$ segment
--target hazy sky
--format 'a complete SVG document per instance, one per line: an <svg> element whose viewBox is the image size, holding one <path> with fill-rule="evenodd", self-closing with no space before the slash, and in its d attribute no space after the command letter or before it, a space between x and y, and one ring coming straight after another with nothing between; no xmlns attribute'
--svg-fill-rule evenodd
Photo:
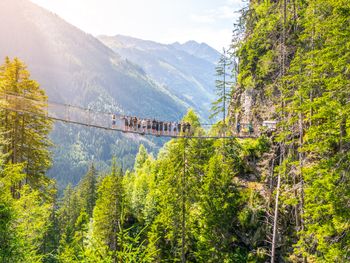
<svg viewBox="0 0 350 263"><path fill-rule="evenodd" d="M183 42L189 40L195 40L199 42L205 42L219 50L228 45L230 42L234 22L238 16L237 12L243 5L243 0L31 0L34 2L50 10L69 22L85 31L94 35L104 34L109 35L121 34L166 43L171 43L176 41Z"/></svg>

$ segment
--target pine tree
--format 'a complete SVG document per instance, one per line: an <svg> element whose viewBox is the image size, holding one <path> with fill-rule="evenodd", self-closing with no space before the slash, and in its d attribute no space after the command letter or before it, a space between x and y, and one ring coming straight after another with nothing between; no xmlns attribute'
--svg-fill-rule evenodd
<svg viewBox="0 0 350 263"><path fill-rule="evenodd" d="M148 154L146 149L142 143L139 148L138 154L136 155L134 169L137 170L141 168L148 158Z"/></svg>
<svg viewBox="0 0 350 263"><path fill-rule="evenodd" d="M7 143L3 150L8 156L7 161L14 163L26 163L25 172L27 175L27 181L34 187L39 188L46 182L45 173L51 164L51 158L49 148L52 144L48 136L51 130L52 122L43 116L46 116L47 99L44 90L40 89L39 84L35 81L30 79L30 75L26 67L20 60L16 58L12 61L7 57L4 65L0 67L0 93L15 94L30 99L21 101L12 99L6 99L1 102L5 104L7 108L20 110L16 112L1 108L0 113L1 132L3 132ZM22 108L25 108L26 112L21 112Z"/></svg>
<svg viewBox="0 0 350 263"><path fill-rule="evenodd" d="M10 164L4 166L3 161L1 156L0 179L0 242L1 246L0 253L0 261L5 263L20 262L23 255L23 251L21 245L22 240L19 235L18 231L16 227L17 213L15 201L12 197L12 193L10 190L13 183L20 181L24 178L25 175L21 173L23 166Z"/></svg>
<svg viewBox="0 0 350 263"><path fill-rule="evenodd" d="M97 173L95 168L93 164L91 164L87 173L82 179L79 184L76 191L79 198L81 209L85 211L91 219L92 216L94 207L96 202L97 180Z"/></svg>
<svg viewBox="0 0 350 263"><path fill-rule="evenodd" d="M60 239L60 243L66 244L70 244L72 241L74 236L75 228L76 221L80 214L81 209L77 195L73 187L69 184L65 189L63 198L60 203L60 207L57 213L59 225ZM59 249L62 251L62 244Z"/></svg>
<svg viewBox="0 0 350 263"><path fill-rule="evenodd" d="M197 258L203 262L237 262L245 260L244 255L246 254L245 247L240 247L239 241L236 243L235 240L239 240L235 233L235 219L239 210L238 208L241 200L236 187L233 181L235 169L225 163L222 155L214 155L209 162L208 170L205 175L201 193L199 224L200 224L198 247ZM237 248L235 249L231 248L234 243Z"/></svg>
<svg viewBox="0 0 350 263"><path fill-rule="evenodd" d="M100 245L102 250L106 253L110 252L113 262L118 262L120 258L118 252L122 251L123 245L123 241L118 238L123 231L124 217L124 200L123 179L121 170L117 168L115 162L112 168L112 173L103 178L98 188L97 195L96 205L93 212L93 237L96 243ZM107 257L109 254L103 254L102 257Z"/></svg>
<svg viewBox="0 0 350 263"><path fill-rule="evenodd" d="M232 67L231 69L233 63L230 57L225 49L223 49L223 53L220 58L217 64L216 69L216 75L217 77L215 85L216 85L216 90L217 100L212 103L211 114L210 118L216 117L220 114L222 114L222 121L224 125L226 124L227 112L228 107L231 100L232 88L233 83L232 78Z"/></svg>

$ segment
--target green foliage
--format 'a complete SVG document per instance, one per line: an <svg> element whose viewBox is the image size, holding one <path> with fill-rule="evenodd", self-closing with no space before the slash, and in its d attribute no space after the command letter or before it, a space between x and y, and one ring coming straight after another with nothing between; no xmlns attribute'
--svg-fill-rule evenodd
<svg viewBox="0 0 350 263"><path fill-rule="evenodd" d="M19 231L17 231L16 226L17 212L15 208L15 201L12 197L11 188L12 184L24 178L24 176L21 172L22 166L18 165L6 165L5 168L2 164L0 172L0 239L0 245L1 243L0 256L1 262L7 263L14 262L18 262L21 260L22 254L19 235Z"/></svg>
<svg viewBox="0 0 350 263"><path fill-rule="evenodd" d="M76 160L78 171L89 170L76 187L68 185L60 202L56 202L56 190L52 181L45 177L50 161L48 134L51 126L50 121L0 109L0 131L4 138L0 138L0 262L179 262L184 258L189 262L267 262L268 258L277 193L279 204L277 208L276 262L348 262L350 253L349 171L350 151L349 63L350 59L350 2L343 0L290 1L251 1L243 11L237 30L243 34L234 39L232 49L239 62L237 82L233 91L228 93L223 79L217 82L218 98L213 107L214 115L223 112L222 104L231 100L232 113L242 113L242 106L238 102L243 94L251 94L253 106L249 115L260 121L265 118L279 118L277 130L270 139L264 136L256 139L203 140L183 138L167 142L154 159L141 144L132 170L124 174L113 159L110 172L98 178L94 164L88 168L84 141L90 139L89 133L81 132L70 150L70 155L62 157L61 162ZM25 66L17 58L13 61L7 59L0 69L0 91L17 93L38 100L38 105L26 105L43 114L47 98L37 83L31 80ZM182 121L191 123L194 135L205 134L194 111L190 109ZM109 140L94 138L98 156L108 156L101 145ZM226 58L222 58L217 69L218 78L226 75ZM125 140L125 148L136 153L137 149ZM221 122L214 127L212 132L219 130L226 124ZM112 150L122 155L127 151L123 148ZM277 190L277 174L281 182ZM128 163L134 163L128 154ZM2 104L13 102L2 100ZM285 6L286 16L282 15Z"/></svg>
<svg viewBox="0 0 350 263"><path fill-rule="evenodd" d="M0 109L1 131L4 134L5 144L3 148L3 153L8 153L7 160L13 163L26 163L25 172L27 175L27 181L34 187L40 188L41 184L46 182L45 173L51 165L51 158L49 148L52 144L48 137L52 125L52 121L42 117L33 116L28 113L10 111L3 108ZM40 114L45 115L47 103L47 99L44 90L40 89L39 84L35 81L30 79L30 75L25 66L20 60L16 58L12 61L7 57L4 64L0 68L0 93L18 94L36 102L26 102L24 106L28 111ZM6 99L1 101L1 104L10 108L19 108L16 101Z"/></svg>
<svg viewBox="0 0 350 263"><path fill-rule="evenodd" d="M269 167L273 164L282 178L278 226L279 224L278 259L287 258L294 262L349 262L349 230L347 205L349 197L348 184L349 179L347 166L349 145L349 109L348 102L350 81L348 67L350 55L349 48L349 1L319 0L297 1L250 1L248 8L244 10L241 22L244 28L244 40L234 44L235 52L240 62L239 66L238 87L243 90L251 90L254 95L254 119L276 118L280 120L277 135L274 156L283 156L268 162ZM254 143L246 142L244 156L264 157ZM250 214L247 210L239 216L242 223L249 221ZM275 178L270 178L270 190L273 194L276 183ZM266 211L272 204L270 200Z"/></svg>
<svg viewBox="0 0 350 263"><path fill-rule="evenodd" d="M91 165L87 173L82 179L78 186L77 191L78 196L80 203L81 209L85 211L90 219L91 216L92 217L94 207L95 207L96 198L97 178L97 173L93 163Z"/></svg>
<svg viewBox="0 0 350 263"><path fill-rule="evenodd" d="M216 76L217 78L215 83L216 89L216 93L217 99L212 104L211 112L210 118L218 117L219 114L222 114L224 123L227 115L227 112L231 98L231 93L233 83L232 80L232 76L230 71L232 70L231 66L235 63L229 55L228 55L226 50L224 49L222 54L217 64L216 69Z"/></svg>

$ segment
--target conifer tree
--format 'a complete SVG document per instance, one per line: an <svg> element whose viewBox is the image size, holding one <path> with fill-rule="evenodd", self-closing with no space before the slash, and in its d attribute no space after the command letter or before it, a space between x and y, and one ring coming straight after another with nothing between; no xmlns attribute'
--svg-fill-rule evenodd
<svg viewBox="0 0 350 263"><path fill-rule="evenodd" d="M211 118L217 117L220 113L221 115L223 124L226 124L227 112L228 107L231 100L231 93L233 83L232 78L232 65L233 63L227 52L227 50L223 49L223 52L217 64L216 69L216 77L217 77L215 85L216 87L216 93L217 99L212 104L211 113L212 111Z"/></svg>
<svg viewBox="0 0 350 263"><path fill-rule="evenodd" d="M77 188L77 193L78 195L81 208L83 210L87 213L90 218L92 217L94 207L96 202L97 180L96 170L93 164L91 164L87 173L82 179L79 184Z"/></svg>
<svg viewBox="0 0 350 263"><path fill-rule="evenodd" d="M0 165L1 163L0 172L0 242L1 246L0 253L0 261L6 263L19 262L22 258L22 252L23 254L21 243L22 241L16 228L17 212L15 204L15 200L12 198L11 187L13 183L21 180L25 177L21 172L23 167L20 165L15 165L9 164L4 167L2 156L0 153L1 158Z"/></svg>
<svg viewBox="0 0 350 263"><path fill-rule="evenodd" d="M141 168L148 158L148 154L146 149L142 143L139 148L139 151L137 155L136 154L134 169L137 170Z"/></svg>
<svg viewBox="0 0 350 263"><path fill-rule="evenodd" d="M65 190L63 198L60 203L60 207L57 213L59 223L60 241L60 248L61 252L65 244L70 244L72 241L74 236L75 228L76 221L80 214L81 209L77 195L73 187L69 184Z"/></svg>
<svg viewBox="0 0 350 263"><path fill-rule="evenodd" d="M114 161L111 174L110 174L103 178L98 188L97 195L96 205L93 212L93 238L98 245L99 243L103 251L110 251L113 262L117 262L120 260L118 252L122 251L124 241L119 238L121 233L123 232L124 214L124 202L123 179L121 169L118 169ZM109 255L104 253L103 257Z"/></svg>
<svg viewBox="0 0 350 263"><path fill-rule="evenodd" d="M35 187L40 188L45 181L45 173L51 164L51 158L49 148L52 144L48 136L51 129L52 122L44 117L46 114L47 98L44 91L40 88L38 83L30 78L30 74L23 63L17 57L12 61L8 58L6 58L4 65L0 67L0 93L15 94L30 99L30 100L19 102L19 100L6 100L1 101L9 108L22 110L23 107L33 115L26 112L15 112L1 108L0 115L1 130L4 134L7 143L3 150L8 156L7 161L14 163L26 163L25 170L28 182Z"/></svg>

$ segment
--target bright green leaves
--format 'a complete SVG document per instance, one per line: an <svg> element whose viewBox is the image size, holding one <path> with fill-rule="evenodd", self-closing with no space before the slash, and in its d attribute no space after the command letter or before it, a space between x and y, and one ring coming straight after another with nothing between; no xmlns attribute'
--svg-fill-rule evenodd
<svg viewBox="0 0 350 263"><path fill-rule="evenodd" d="M45 178L45 173L51 165L51 158L49 148L52 144L48 136L51 129L52 121L45 118L31 115L27 113L23 113L15 112L3 109L0 109L1 130L4 134L5 143L3 151L8 154L7 161L14 163L26 163L24 168L27 175L27 181L35 188L40 188ZM26 102L25 107L31 109L28 111L44 116L46 115L46 106L47 98L44 91L40 88L38 83L30 79L30 75L25 66L20 60L16 58L12 61L7 58L4 65L0 67L0 92L21 95L31 99L37 102L33 103ZM18 103L15 101L5 100L0 103ZM10 105L10 108L19 108L15 105Z"/></svg>

